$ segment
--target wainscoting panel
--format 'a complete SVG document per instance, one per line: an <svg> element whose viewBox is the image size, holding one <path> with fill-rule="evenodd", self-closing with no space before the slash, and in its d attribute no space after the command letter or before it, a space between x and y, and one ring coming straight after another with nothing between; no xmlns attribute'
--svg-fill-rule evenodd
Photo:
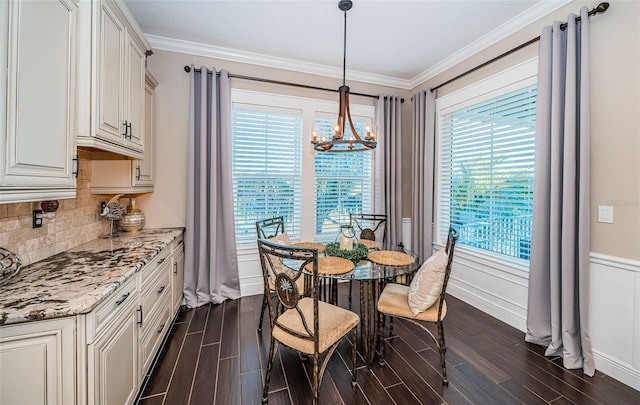
<svg viewBox="0 0 640 405"><path fill-rule="evenodd" d="M595 360L597 369L635 388L640 390L640 262L595 253L591 253L590 306L590 328Z"/></svg>
<svg viewBox="0 0 640 405"><path fill-rule="evenodd" d="M447 292L510 325L520 330L525 331L527 301L528 273L517 264L506 263L495 260L488 260L458 247L455 252L454 262Z"/></svg>

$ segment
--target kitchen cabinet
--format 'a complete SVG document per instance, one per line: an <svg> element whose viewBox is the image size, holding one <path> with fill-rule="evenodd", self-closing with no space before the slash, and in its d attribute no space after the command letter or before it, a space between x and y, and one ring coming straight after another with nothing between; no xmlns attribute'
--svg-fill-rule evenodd
<svg viewBox="0 0 640 405"><path fill-rule="evenodd" d="M181 236L173 242L172 251L173 249L173 267L172 296L171 307L174 314L181 305L183 301L184 267L184 246L183 237Z"/></svg>
<svg viewBox="0 0 640 405"><path fill-rule="evenodd" d="M78 110L78 146L88 147L133 158L142 158L145 147L144 142L145 127L144 116L146 57L151 48L123 1L107 0L84 0L80 2L79 27L80 34L79 51Z"/></svg>
<svg viewBox="0 0 640 405"><path fill-rule="evenodd" d="M5 326L0 329L0 404L76 404L75 395L76 354L75 347L75 317L65 318Z"/></svg>
<svg viewBox="0 0 640 405"><path fill-rule="evenodd" d="M154 154L154 128L153 124L154 118L154 92L158 82L148 71L145 76L144 127L144 155L142 159L130 160L126 159L114 160L92 160L91 192L95 194L136 194L153 192L155 167Z"/></svg>
<svg viewBox="0 0 640 405"><path fill-rule="evenodd" d="M79 163L76 156L76 102L78 1L74 0L56 0L52 1L0 1L0 65L0 159L3 163L0 167L0 203L7 203L40 200L74 198L76 194L75 186Z"/></svg>
<svg viewBox="0 0 640 405"><path fill-rule="evenodd" d="M169 325L171 317L176 311L171 311L170 300L172 290L171 286L172 278L172 261L171 250L168 246L154 261L143 268L140 275L141 285L141 305L143 317L141 336L141 367L143 375L148 371L157 348L158 348Z"/></svg>

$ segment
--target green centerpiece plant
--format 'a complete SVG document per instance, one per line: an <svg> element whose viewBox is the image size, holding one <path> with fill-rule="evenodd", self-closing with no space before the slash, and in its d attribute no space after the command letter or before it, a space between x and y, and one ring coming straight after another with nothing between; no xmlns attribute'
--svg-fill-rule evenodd
<svg viewBox="0 0 640 405"><path fill-rule="evenodd" d="M328 243L325 248L325 256L332 256L344 258L350 260L355 264L356 264L361 260L367 257L369 251L368 247L362 244L356 244L352 250L340 249L340 245L339 242L335 242L331 243Z"/></svg>

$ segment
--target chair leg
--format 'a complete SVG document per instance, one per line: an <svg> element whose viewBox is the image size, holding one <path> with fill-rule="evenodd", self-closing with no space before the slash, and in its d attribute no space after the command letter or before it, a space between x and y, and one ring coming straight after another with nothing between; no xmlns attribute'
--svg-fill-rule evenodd
<svg viewBox="0 0 640 405"><path fill-rule="evenodd" d="M446 350L443 325L442 321L437 322L438 338L438 345L440 356L442 372L442 381L443 385L448 385L448 381L446 369L445 354Z"/></svg>
<svg viewBox="0 0 640 405"><path fill-rule="evenodd" d="M264 404L268 403L268 397L269 385L273 362L275 356L276 342L274 337L271 337L270 344L270 348L268 358L267 370L265 376L265 380L263 390L262 403Z"/></svg>
<svg viewBox="0 0 640 405"><path fill-rule="evenodd" d="M267 302L267 296L263 294L263 300L261 308L261 312L259 322L257 331L260 333L262 332L262 327L265 309L266 309L268 303Z"/></svg>
<svg viewBox="0 0 640 405"><path fill-rule="evenodd" d="M356 359L357 352L356 348L357 342L357 327L353 327L353 335L352 356L352 381L351 383L353 388L355 389L356 385L356 374L357 370L356 365L357 357Z"/></svg>
<svg viewBox="0 0 640 405"><path fill-rule="evenodd" d="M320 379L319 372L319 360L318 355L313 355L313 380L312 384L313 398L313 405L318 405L319 397L319 388L320 384L319 377Z"/></svg>
<svg viewBox="0 0 640 405"><path fill-rule="evenodd" d="M386 363L384 359L384 324L385 324L384 320L386 319L386 315L381 315L383 321L379 322L378 337L378 351L379 359L378 363L380 367L385 367ZM390 319L392 319L391 316Z"/></svg>

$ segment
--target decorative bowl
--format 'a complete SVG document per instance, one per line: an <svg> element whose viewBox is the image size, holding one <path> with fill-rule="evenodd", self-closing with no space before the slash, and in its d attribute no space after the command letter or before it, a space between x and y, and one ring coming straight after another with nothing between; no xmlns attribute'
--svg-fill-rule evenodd
<svg viewBox="0 0 640 405"><path fill-rule="evenodd" d="M21 262L18 256L8 250L4 248L0 247L0 286L5 284L13 277L18 274L21 268Z"/></svg>

